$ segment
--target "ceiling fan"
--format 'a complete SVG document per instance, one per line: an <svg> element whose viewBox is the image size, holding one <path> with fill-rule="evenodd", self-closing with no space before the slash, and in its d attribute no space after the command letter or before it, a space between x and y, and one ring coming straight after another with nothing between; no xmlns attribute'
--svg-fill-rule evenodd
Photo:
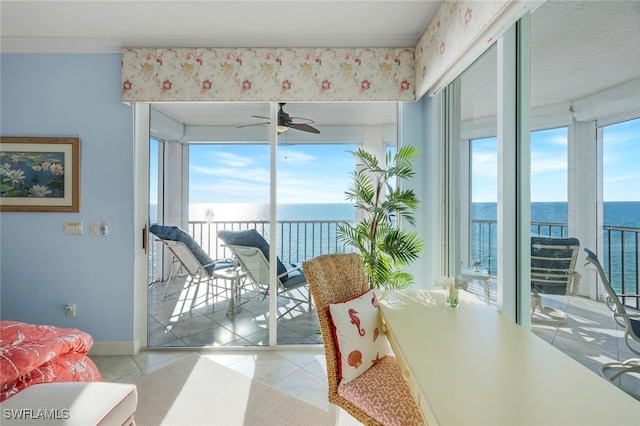
<svg viewBox="0 0 640 426"><path fill-rule="evenodd" d="M285 103L279 103L278 119L277 126L277 133L280 134L287 131L290 128L311 133L320 134L319 130L309 125L316 122L315 121L307 118L297 117L292 117L282 109ZM237 128L259 125L270 124L270 121L239 126ZM254 115L253 117L269 120L269 117L259 116Z"/></svg>

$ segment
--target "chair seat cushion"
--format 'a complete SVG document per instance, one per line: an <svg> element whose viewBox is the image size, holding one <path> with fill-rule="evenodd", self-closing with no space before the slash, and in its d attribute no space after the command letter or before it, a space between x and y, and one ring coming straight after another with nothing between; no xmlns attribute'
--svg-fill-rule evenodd
<svg viewBox="0 0 640 426"><path fill-rule="evenodd" d="M288 273L288 279L282 283L284 287L288 289L297 287L303 284L307 283L307 280L302 270L303 269L293 269L297 266L293 265L286 265Z"/></svg>
<svg viewBox="0 0 640 426"><path fill-rule="evenodd" d="M399 426L420 425L424 424L422 416L407 384L404 379L400 368L393 356L387 355L357 378L348 382L341 382L337 389L338 394L359 408L369 416L384 425L395 425Z"/></svg>

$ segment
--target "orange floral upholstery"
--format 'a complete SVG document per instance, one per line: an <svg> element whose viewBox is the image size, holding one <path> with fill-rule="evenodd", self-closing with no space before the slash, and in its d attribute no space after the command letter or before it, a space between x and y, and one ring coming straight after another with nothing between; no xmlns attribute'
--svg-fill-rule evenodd
<svg viewBox="0 0 640 426"><path fill-rule="evenodd" d="M407 385L403 378L400 368L392 356L386 356L357 378L348 382L341 382L337 390L338 394L359 408L369 416L382 425L391 426L395 425L400 426L423 425L424 422Z"/></svg>

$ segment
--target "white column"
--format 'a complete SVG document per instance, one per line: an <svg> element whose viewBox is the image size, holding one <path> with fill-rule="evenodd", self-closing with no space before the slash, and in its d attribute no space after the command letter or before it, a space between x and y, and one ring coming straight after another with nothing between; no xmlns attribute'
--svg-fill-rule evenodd
<svg viewBox="0 0 640 426"><path fill-rule="evenodd" d="M498 204L497 208L498 232L498 309L504 314L526 328L530 326L530 141L529 104L530 100L529 53L529 22L528 15L522 18L517 32L516 25L507 30L498 42Z"/></svg>
<svg viewBox="0 0 640 426"><path fill-rule="evenodd" d="M497 269L497 299L498 309L515 321L516 315L516 274L517 257L515 233L516 229L516 160L516 139L515 116L516 105L514 93L516 87L515 76L515 29L509 29L498 42L498 98L498 110L497 114L498 124L498 166L497 223L498 232L497 253L498 264Z"/></svg>
<svg viewBox="0 0 640 426"><path fill-rule="evenodd" d="M188 226L188 190L189 186L188 175L188 147L177 141L174 140L165 142L164 185L164 223L166 224L179 226L186 230Z"/></svg>
<svg viewBox="0 0 640 426"><path fill-rule="evenodd" d="M595 121L580 122L575 120L568 130L568 220L569 236L577 238L580 242L580 251L575 269L582 275L578 294L597 300L596 278L594 273L584 267L584 255L583 248L588 248L593 251L600 252L601 243L598 247L598 212L603 210L595 207L602 205L598 203L598 191L597 162L598 164L596 129Z"/></svg>

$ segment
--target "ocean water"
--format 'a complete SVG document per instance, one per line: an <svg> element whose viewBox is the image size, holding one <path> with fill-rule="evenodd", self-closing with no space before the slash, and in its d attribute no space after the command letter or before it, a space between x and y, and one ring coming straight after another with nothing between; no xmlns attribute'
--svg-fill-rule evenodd
<svg viewBox="0 0 640 426"><path fill-rule="evenodd" d="M198 203L189 205L189 221L205 221L210 217L214 221L269 221L269 204L235 203ZM323 220L340 221L345 220L349 221L355 220L355 205L344 203L327 203L325 204L280 204L277 208L277 214L278 220L286 221L293 220Z"/></svg>
<svg viewBox="0 0 640 426"><path fill-rule="evenodd" d="M603 208L604 226L614 226L640 228L640 202L605 202ZM568 223L568 210L566 202L534 202L531 206L531 218L532 222ZM473 203L472 210L472 218L478 220L497 220L497 203Z"/></svg>
<svg viewBox="0 0 640 426"><path fill-rule="evenodd" d="M603 247L603 253L598 254L605 271L610 271L610 280L613 287L617 292L637 293L637 263L636 254L639 250L634 232L619 230L604 231L602 235ZM497 273L497 231L494 224L472 227L472 246L471 255L473 259L480 259L483 267L488 269L492 275ZM635 228L640 231L640 202L605 202L603 208L603 221L605 227ZM567 224L568 211L566 202L540 202L531 204L531 221L536 222ZM472 219L496 221L496 203L473 203ZM546 227L540 228L531 226L531 235L548 235L554 237L571 237L563 233L560 226L550 228ZM594 251L596 247L588 247ZM606 254L611 253L610 259Z"/></svg>
<svg viewBox="0 0 640 426"><path fill-rule="evenodd" d="M208 212L212 221L267 221L269 217L269 204L233 203L203 203L190 205L189 214L189 221L206 221ZM278 220L355 220L355 207L351 204L341 203L331 204L282 204L277 207ZM640 228L640 202L605 202L603 207L604 213L604 225L635 228ZM568 223L567 203L563 202L532 202L531 214L532 222ZM472 203L472 220L497 220L497 203Z"/></svg>
<svg viewBox="0 0 640 426"><path fill-rule="evenodd" d="M637 262L634 257L638 250L635 233L615 231L603 234L604 253L599 256L606 272L611 267L611 283L617 292L637 293ZM191 204L189 209L190 221L205 221L210 220L215 222L248 221L269 221L269 204L255 204L207 203L205 204ZM356 214L354 205L345 203L333 204L282 204L278 206L277 214L280 221L355 221ZM471 258L480 260L483 268L488 269L494 276L497 272L497 241L498 235L494 223L472 226L471 245ZM606 202L603 207L604 217L604 225L628 228L640 228L640 202ZM567 223L567 203L561 202L531 203L531 222L537 222L563 224ZM494 221L497 217L497 203L474 203L472 207L472 219ZM283 252L285 247L302 245L307 237L279 232L277 238ZM310 249L304 249L305 253L326 253L332 250L329 241L335 241L336 231L334 227L329 231L329 238ZM539 229L532 225L530 233L561 237L561 226ZM305 260L284 254L291 262ZM603 254L611 251L611 259Z"/></svg>
<svg viewBox="0 0 640 426"><path fill-rule="evenodd" d="M603 234L604 253L599 256L607 272L611 263L611 282L616 290L636 294L637 261L634 257L638 250L634 232L614 232ZM257 222L269 220L269 204L256 204L208 203L190 205L190 221L205 221L209 220L214 222L247 221ZM279 221L355 221L355 206L345 203L334 204L282 204L276 209ZM479 259L484 267L494 275L497 271L497 232L494 225L473 226L471 255L474 260ZM603 207L604 217L604 225L640 229L640 202L606 202ZM533 222L538 222L567 224L567 203L561 202L532 203L531 214ZM474 203L472 207L472 219L494 221L497 217L496 203ZM329 238L322 242L313 242L313 251L306 250L305 254L326 252L332 248L321 248L329 241L335 241L335 227L328 231L312 231L317 238L329 231ZM540 230L541 235L561 236L559 226L549 230L545 229ZM292 244L301 244L307 238L301 235L297 237L291 236ZM283 248L289 245L288 236L283 239L277 236ZM150 213L152 223L155 218L155 210L152 205ZM290 262L297 262L305 259L291 258ZM537 233L538 229L532 226L532 235ZM603 254L611 251L611 260Z"/></svg>

